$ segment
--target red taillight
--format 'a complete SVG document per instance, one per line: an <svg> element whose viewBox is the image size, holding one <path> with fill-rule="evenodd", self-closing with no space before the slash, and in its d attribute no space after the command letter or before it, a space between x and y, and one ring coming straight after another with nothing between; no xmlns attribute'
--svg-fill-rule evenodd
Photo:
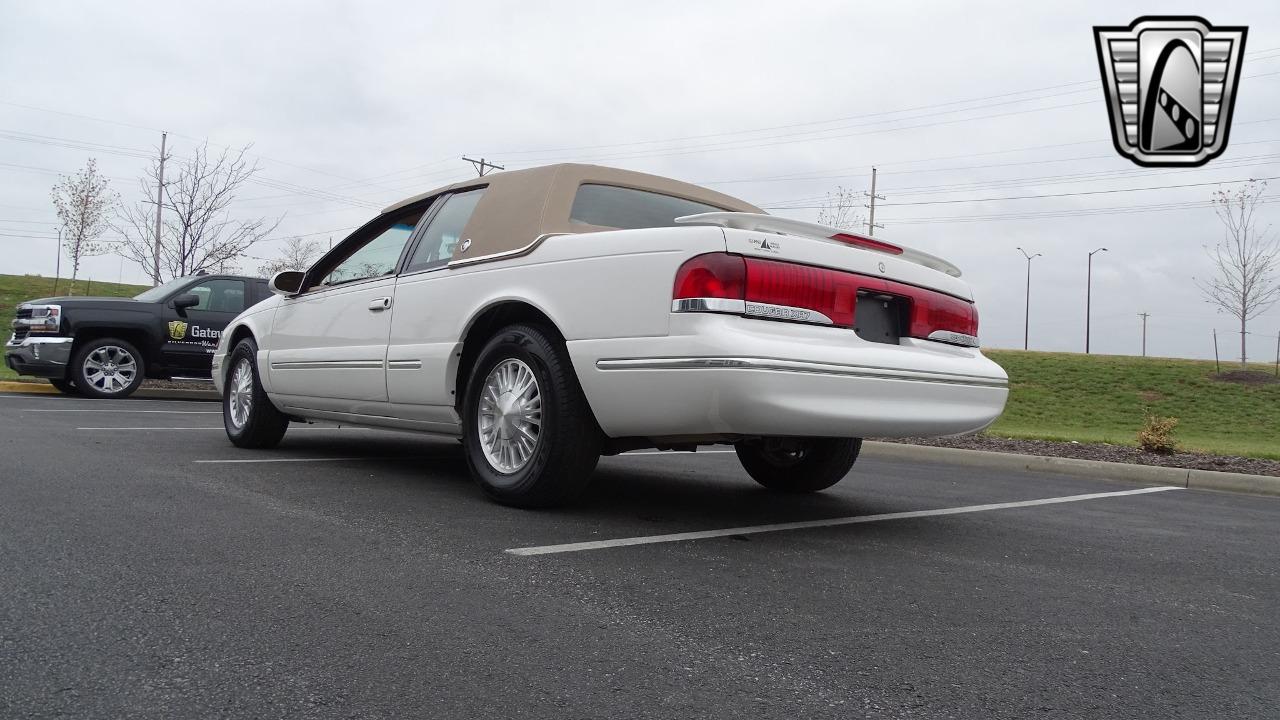
<svg viewBox="0 0 1280 720"><path fill-rule="evenodd" d="M849 244L898 255L903 254L903 249L897 246L870 238L846 233L837 233L829 238Z"/></svg>
<svg viewBox="0 0 1280 720"><path fill-rule="evenodd" d="M890 282L904 293L910 292L911 304L909 328L905 334L916 338L929 339L933 333L939 331L962 334L976 339L978 331L978 318L976 307L971 303L936 292Z"/></svg>
<svg viewBox="0 0 1280 720"><path fill-rule="evenodd" d="M673 299L701 298L742 299L745 285L746 273L744 257L722 253L710 253L693 257L684 263L677 272L674 287Z"/></svg>
<svg viewBox="0 0 1280 720"><path fill-rule="evenodd" d="M824 315L834 326L853 327L858 293L867 293L898 298L905 305L907 327L901 329L904 336L965 344L976 342L979 318L972 303L932 290L880 278L799 264L719 253L709 253L689 259L677 271L673 296L675 300L710 299L739 301L735 304L711 308L706 303L681 305L684 310L713 310L787 320L820 321L817 317L780 311L788 308L808 310ZM962 335L968 337L929 337L939 332Z"/></svg>
<svg viewBox="0 0 1280 720"><path fill-rule="evenodd" d="M749 302L812 310L826 316L834 325L852 327L857 293L857 275L804 265L746 257L746 289L745 300Z"/></svg>

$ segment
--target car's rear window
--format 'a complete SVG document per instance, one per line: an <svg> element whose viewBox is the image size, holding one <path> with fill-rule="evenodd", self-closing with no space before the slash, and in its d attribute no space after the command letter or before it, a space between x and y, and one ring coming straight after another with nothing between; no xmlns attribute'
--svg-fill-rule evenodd
<svg viewBox="0 0 1280 720"><path fill-rule="evenodd" d="M597 226L624 229L630 229L675 226L674 218L709 212L722 212L723 208L654 192L599 184L582 184L577 191L570 213L570 221Z"/></svg>

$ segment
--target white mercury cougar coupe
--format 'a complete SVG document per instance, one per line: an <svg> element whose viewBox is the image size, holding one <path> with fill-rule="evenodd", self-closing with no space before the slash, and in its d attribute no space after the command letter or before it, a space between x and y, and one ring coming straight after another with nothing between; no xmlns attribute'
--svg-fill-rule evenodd
<svg viewBox="0 0 1280 720"><path fill-rule="evenodd" d="M499 503L541 507L570 500L586 486L600 455L645 448L690 449L709 444L732 444L749 476L770 489L805 493L830 487L849 472L865 437L940 436L979 431L999 417L1007 398L1007 374L978 350L978 314L958 268L930 254L819 225L776 218L743 201L703 188L650 175L590 165L563 164L491 175L425 193L393 205L341 242L305 272L280 272L269 281L275 296L246 310L225 328L212 362L227 434L240 448L276 446L292 421L316 421L415 431L460 438L473 477Z"/></svg>

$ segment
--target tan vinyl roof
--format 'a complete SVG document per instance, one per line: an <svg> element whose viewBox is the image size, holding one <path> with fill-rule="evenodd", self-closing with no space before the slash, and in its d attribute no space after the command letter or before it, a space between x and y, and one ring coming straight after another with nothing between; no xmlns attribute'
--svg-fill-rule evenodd
<svg viewBox="0 0 1280 720"><path fill-rule="evenodd" d="M558 164L493 174L453 184L411 197L384 209L383 213L391 212L447 191L487 187L461 237L472 241L465 251L459 246L453 261L465 261L502 253L510 253L530 247L536 239L546 234L595 232L616 229L569 221L570 211L579 186L583 184L600 184L649 191L707 204L735 212L764 213L761 209L725 194L690 184L654 175L600 166L580 164Z"/></svg>

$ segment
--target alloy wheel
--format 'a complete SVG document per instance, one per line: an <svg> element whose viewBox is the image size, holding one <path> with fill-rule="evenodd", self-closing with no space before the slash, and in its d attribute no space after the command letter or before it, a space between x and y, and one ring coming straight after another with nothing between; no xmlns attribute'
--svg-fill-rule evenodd
<svg viewBox="0 0 1280 720"><path fill-rule="evenodd" d="M131 386L137 375L138 369L136 361L132 354L124 348L116 345L105 345L95 349L85 358L83 368L85 380L97 390L109 394L119 393Z"/></svg>
<svg viewBox="0 0 1280 720"><path fill-rule="evenodd" d="M515 473L525 466L533 455L540 441L542 418L540 389L532 369L521 360L511 358L502 361L492 369L486 378L480 395L477 423L481 448L491 466L500 473L507 474Z"/></svg>
<svg viewBox="0 0 1280 720"><path fill-rule="evenodd" d="M235 365L228 387L229 412L232 425L238 429L243 427L248 420L252 408L253 398L253 370L248 358L243 358Z"/></svg>

